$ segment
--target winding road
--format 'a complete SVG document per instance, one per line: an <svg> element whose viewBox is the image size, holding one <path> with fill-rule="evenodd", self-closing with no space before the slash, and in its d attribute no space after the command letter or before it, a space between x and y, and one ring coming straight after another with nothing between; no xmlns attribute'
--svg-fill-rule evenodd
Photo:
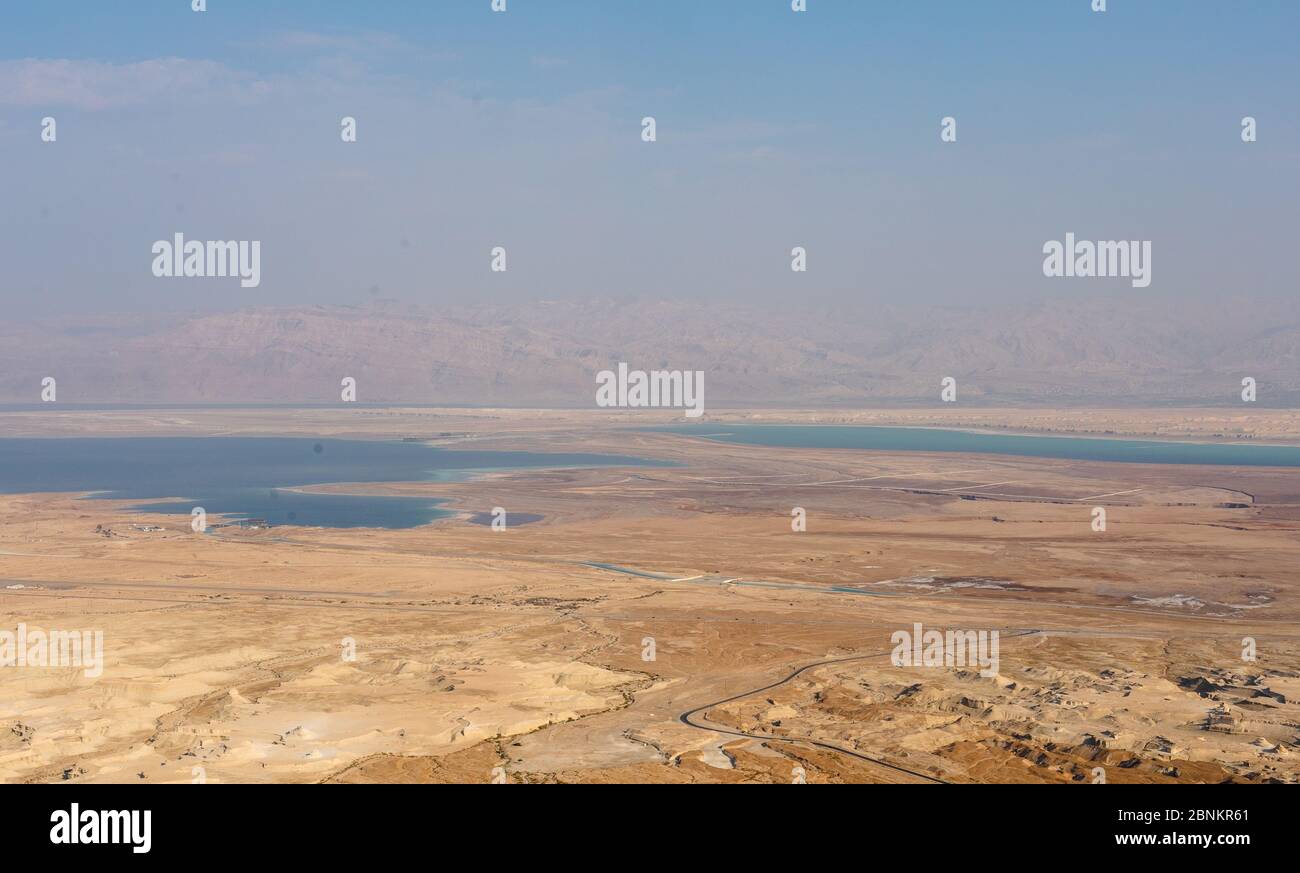
<svg viewBox="0 0 1300 873"><path fill-rule="evenodd" d="M680 714L679 721L693 728L766 742L781 742L810 745L846 755L875 764L893 771L907 774L929 783L950 784L945 780L875 757L829 743L809 738L783 737L749 733L712 724L701 724L691 720L697 716L708 723L707 715L698 715L713 708L767 691L785 684L808 671L822 666L852 662L891 654L892 650L814 662L801 667L775 682L693 708ZM1009 633L1007 637L1018 637L1042 633L1037 628Z"/></svg>

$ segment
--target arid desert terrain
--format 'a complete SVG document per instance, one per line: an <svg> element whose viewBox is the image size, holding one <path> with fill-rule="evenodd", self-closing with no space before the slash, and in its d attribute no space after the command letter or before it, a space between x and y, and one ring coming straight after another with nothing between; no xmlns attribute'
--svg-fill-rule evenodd
<svg viewBox="0 0 1300 873"><path fill-rule="evenodd" d="M0 778L7 782L953 782L1300 782L1300 469L1102 463L1004 456L742 446L636 428L670 420L664 413L347 408L9 411L0 415L0 437L284 435L422 441L451 448L610 453L671 462L671 466L489 472L463 481L314 485L313 491L439 497L457 514L417 528L218 527L196 534L185 515L149 515L73 493L0 494L0 626L103 629L104 671L92 679L76 668L0 668ZM1294 443L1300 439L1300 415L1285 409L1251 414L1209 410L762 412L759 420L914 425ZM895 665L892 635L916 627L999 632L998 667ZM469 519L498 507L533 522L496 529ZM755 412L710 412L710 421L755 420ZM1107 509L1106 530L1093 529L1095 506Z"/></svg>

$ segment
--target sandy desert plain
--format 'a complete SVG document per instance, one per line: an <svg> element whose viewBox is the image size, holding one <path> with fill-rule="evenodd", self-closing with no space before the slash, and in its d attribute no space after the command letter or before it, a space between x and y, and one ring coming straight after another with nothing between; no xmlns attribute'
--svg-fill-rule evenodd
<svg viewBox="0 0 1300 873"><path fill-rule="evenodd" d="M368 439L423 439L445 447L614 453L675 462L677 466L492 472L466 481L317 486L315 490L443 497L458 515L411 529L277 527L191 532L188 516L135 514L125 504L64 493L0 494L0 625L103 629L106 663L94 680L75 667L0 669L0 778L7 782L337 782L1094 783L1155 782L1298 782L1300 770L1300 470L1089 462L1004 456L792 449L737 445L635 428L669 421L667 413L349 407L307 409L32 410L0 412L0 437L283 435ZM1300 415L1293 411L897 410L852 412L710 412L707 421L820 421L1300 442ZM999 630L1002 644L996 676L961 667L892 666L892 633L924 627ZM466 519L497 506L544 519L498 531ZM1107 531L1092 530L1092 506L1108 509ZM792 508L806 509L807 531L792 531ZM1256 660L1243 659L1243 638L1255 640ZM356 660L344 659L342 639L355 640Z"/></svg>

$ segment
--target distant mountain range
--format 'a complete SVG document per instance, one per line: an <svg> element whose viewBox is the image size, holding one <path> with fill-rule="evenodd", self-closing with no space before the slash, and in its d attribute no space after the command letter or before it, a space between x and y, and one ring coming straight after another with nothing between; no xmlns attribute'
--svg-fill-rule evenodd
<svg viewBox="0 0 1300 873"><path fill-rule="evenodd" d="M938 403L941 378L956 378L959 402L982 405L1238 405L1244 376L1257 379L1260 406L1300 405L1300 306L1291 301L1176 302L1136 296L1122 299L1060 299L1031 306L854 309L748 306L680 301L638 302L607 300L474 305L431 311L388 302L362 307L260 308L213 314L72 316L48 321L0 324L0 402L37 402L43 377L55 376L60 402L327 402L340 400L340 380L353 376L361 402L594 407L595 374L624 360L633 368L705 371L705 406L860 406Z"/></svg>

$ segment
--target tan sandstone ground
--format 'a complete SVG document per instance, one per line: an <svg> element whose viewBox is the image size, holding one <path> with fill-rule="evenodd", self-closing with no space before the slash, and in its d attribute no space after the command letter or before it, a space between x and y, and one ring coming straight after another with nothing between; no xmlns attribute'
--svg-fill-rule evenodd
<svg viewBox="0 0 1300 873"><path fill-rule="evenodd" d="M615 452L678 462L674 467L512 472L462 482L365 485L364 493L437 495L466 514L499 506L545 519L498 532L458 517L411 530L278 528L191 533L186 516L148 516L67 494L0 495L0 626L103 629L106 667L95 679L76 669L0 669L0 777L7 781L901 782L1300 781L1300 597L1300 471L1104 464L1005 457L760 448L621 429L643 419L572 412L365 409L191 410L0 414L0 435L257 434L417 438L452 447ZM993 677L965 667L901 667L890 664L891 634L920 622L927 628L999 630L1001 663ZM1180 428L1173 413L1099 412L1104 431L1204 438L1228 431L1236 413L1194 412ZM1265 411L1244 430L1276 442L1298 437L1294 411ZM1081 422L1080 413L1006 412L1001 423L1029 430ZM944 424L941 414L890 412L853 419L873 423ZM1092 531L1091 507L1107 507L1107 531ZM793 508L807 511L807 531L791 530ZM952 424L994 427L980 412ZM1254 640L1257 660L1243 659L1243 639Z"/></svg>

